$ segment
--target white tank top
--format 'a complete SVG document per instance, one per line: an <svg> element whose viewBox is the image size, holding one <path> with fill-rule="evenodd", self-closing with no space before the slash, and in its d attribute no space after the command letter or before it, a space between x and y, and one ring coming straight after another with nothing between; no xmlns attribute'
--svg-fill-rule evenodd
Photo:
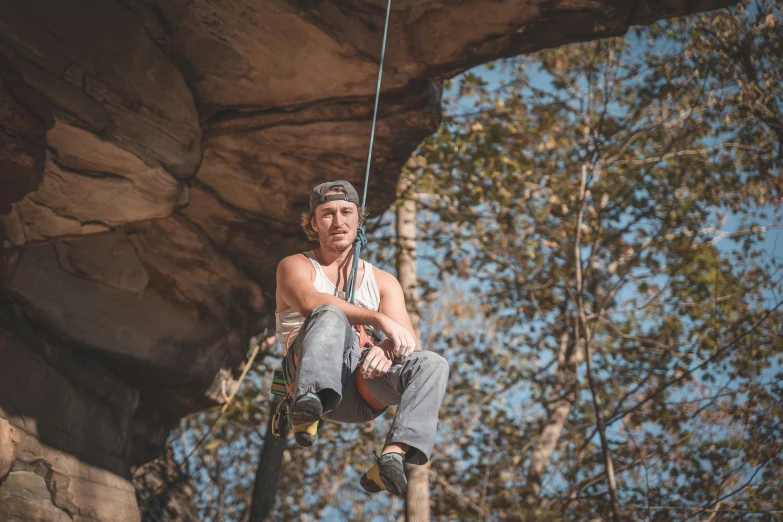
<svg viewBox="0 0 783 522"><path fill-rule="evenodd" d="M357 289L355 295L355 304L374 311L378 311L380 306L380 294L371 264L361 259L364 267L364 276L360 285ZM304 318L294 307L275 314L276 322L276 332L279 340L284 348L291 343L297 334L296 330L303 324ZM318 292L333 295L341 299L346 300L345 292L341 291L329 280L315 256L313 250L304 253L313 265L316 274L313 284ZM372 327L367 327L368 334L373 335Z"/></svg>

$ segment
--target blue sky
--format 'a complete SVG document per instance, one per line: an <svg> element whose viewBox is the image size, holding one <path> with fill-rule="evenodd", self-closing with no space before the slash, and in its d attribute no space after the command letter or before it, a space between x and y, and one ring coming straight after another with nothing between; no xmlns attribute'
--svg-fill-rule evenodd
<svg viewBox="0 0 783 522"><path fill-rule="evenodd" d="M761 247L771 256L783 262L783 237L781 237L781 223L783 219L783 208L777 209L772 205L766 205L762 210L770 217L766 223L772 225L766 233ZM466 72L482 77L487 83L488 90L497 89L509 82L512 77L508 70L502 67L502 61L476 67ZM534 87L544 90L553 89L549 76L537 69L528 69L528 75ZM458 100L457 113L469 113L475 110L475 97L464 97ZM741 225L741 218L736 215L729 215L722 230L727 233L735 232ZM713 243L724 249L736 248L736 244L730 239L719 239ZM444 96L457 96L458 76L449 89L444 89ZM631 35L627 35L628 40L635 42L641 48L644 42Z"/></svg>

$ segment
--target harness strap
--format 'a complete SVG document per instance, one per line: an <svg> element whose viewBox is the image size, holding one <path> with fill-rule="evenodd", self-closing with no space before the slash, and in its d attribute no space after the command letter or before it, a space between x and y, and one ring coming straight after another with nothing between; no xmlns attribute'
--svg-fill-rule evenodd
<svg viewBox="0 0 783 522"><path fill-rule="evenodd" d="M300 328L301 327L297 326L291 329L286 337L286 341L285 346L286 352L288 351L292 335L293 334L299 330Z"/></svg>
<svg viewBox="0 0 783 522"><path fill-rule="evenodd" d="M288 334L286 338L285 348L287 354L289 347L291 339L293 333L297 332L301 327L294 327ZM287 386L288 395L291 396L294 386L295 388L296 381L292 379L292 382L286 384L286 388ZM298 358L294 352L293 356L294 362L294 367L297 368L298 366Z"/></svg>

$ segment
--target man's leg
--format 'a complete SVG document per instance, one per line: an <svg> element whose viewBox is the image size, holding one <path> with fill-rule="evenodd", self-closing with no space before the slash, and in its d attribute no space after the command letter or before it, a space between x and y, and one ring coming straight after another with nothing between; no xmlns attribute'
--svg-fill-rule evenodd
<svg viewBox="0 0 783 522"><path fill-rule="evenodd" d="M427 351L416 351L407 358L393 365L387 374L367 381L368 387L374 398L387 405L399 404L393 423L386 440L386 445L404 445L409 447L406 457L406 462L422 465L426 463L430 457L433 449L438 420L438 413L446 388L449 371L448 362L440 355Z"/></svg>
<svg viewBox="0 0 783 522"><path fill-rule="evenodd" d="M432 352L424 351L416 351L404 360L393 365L386 375L367 381L368 388L376 400L388 405L400 404L386 439L386 447L377 464L379 478L391 493L397 495L403 495L407 486L404 472L403 461L421 465L428 461L433 449L438 420L438 413L446 388L449 370L448 364L444 358ZM363 484L368 491L372 491L367 480L363 478ZM368 475L368 479L372 479L371 475L375 470L375 466Z"/></svg>
<svg viewBox="0 0 783 522"><path fill-rule="evenodd" d="M289 381L294 380L294 385L291 394L294 403L289 413L298 444L311 447L315 438L315 426L322 415L334 409L340 403L343 387L345 354L350 351L355 341L355 334L343 312L333 305L326 304L318 307L308 315L286 357L286 371Z"/></svg>

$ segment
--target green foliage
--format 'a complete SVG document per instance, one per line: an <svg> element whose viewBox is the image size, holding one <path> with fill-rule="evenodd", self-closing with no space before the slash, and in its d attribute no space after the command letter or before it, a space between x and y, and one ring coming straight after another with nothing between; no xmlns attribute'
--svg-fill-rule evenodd
<svg viewBox="0 0 783 522"><path fill-rule="evenodd" d="M475 74L463 77L441 130L423 144L408 166L418 179L416 190L427 214L423 234L432 247L440 274L454 274L474 289L501 332L497 340L518 365L514 378L530 387L527 397L539 402L526 426L515 426L512 437L494 439L494 473L464 481L465 491L484 491L482 505L500 519L516 520L527 513L578 520L610 515L604 455L598 440L592 395L599 395L623 511L634 519L670 520L719 512L727 519L782 508L774 490L783 486L780 464L781 438L773 429L781 420L776 376L781 360L780 271L777 262L759 248L766 227L779 225L781 193L781 65L780 6L760 0L741 7L639 29L634 37L573 45L507 63L509 83L496 90ZM486 413L491 426L435 469L471 462L489 433L504 434L508 421L503 407ZM590 347L598 387L590 389L584 366L585 346ZM484 360L488 379L510 362ZM555 426L555 444L545 446L546 430ZM438 505L448 505L449 492L438 490ZM448 346L457 353L476 349L475 345ZM737 230L721 232L728 215Z"/></svg>

